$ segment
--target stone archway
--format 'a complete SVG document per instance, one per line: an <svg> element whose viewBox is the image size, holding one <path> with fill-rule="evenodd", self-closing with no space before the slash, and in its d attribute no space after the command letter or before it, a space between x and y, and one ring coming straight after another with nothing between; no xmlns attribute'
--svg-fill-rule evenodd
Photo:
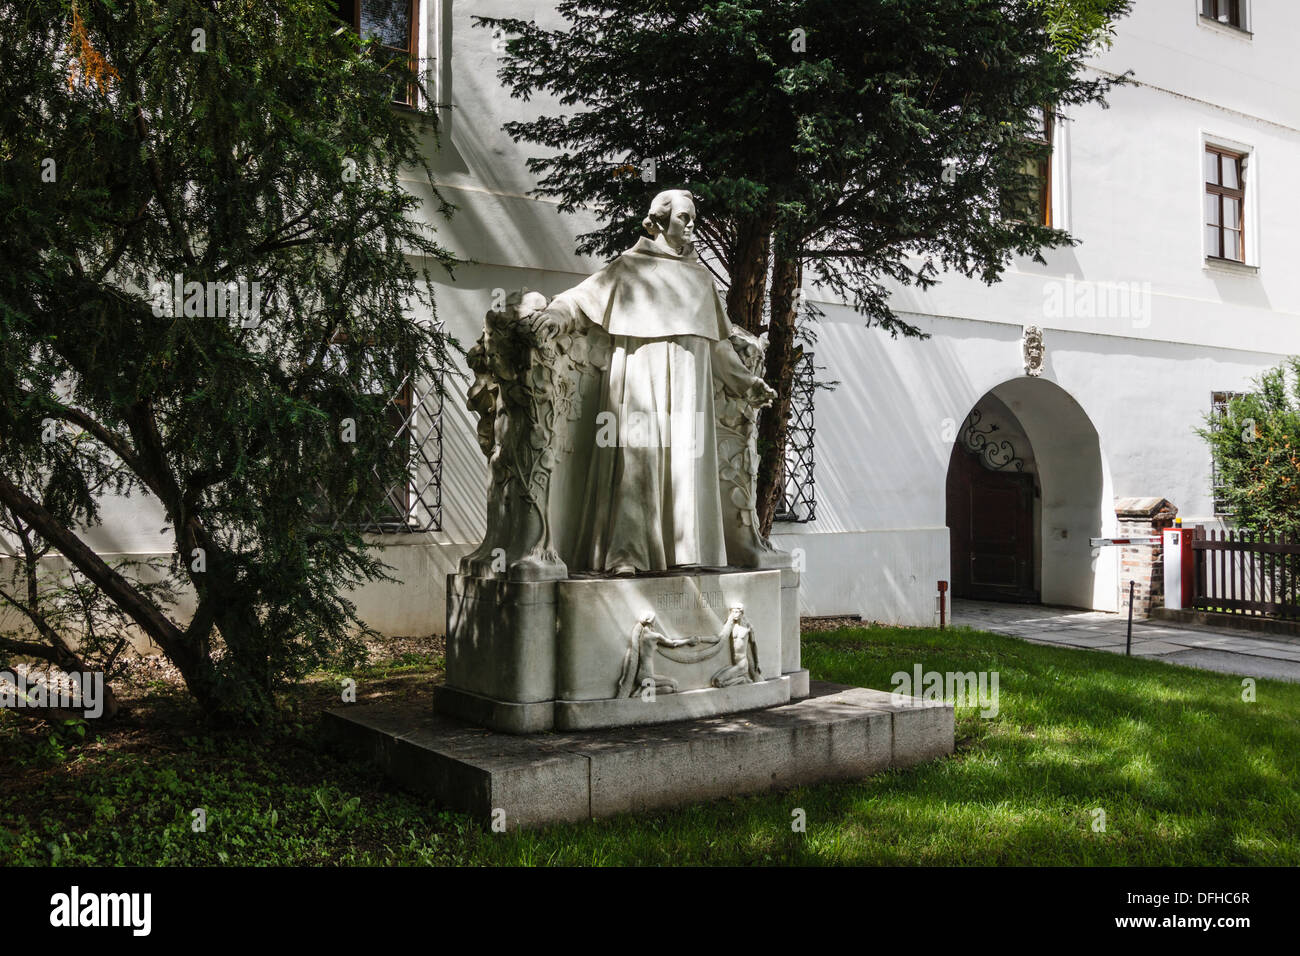
<svg viewBox="0 0 1300 956"><path fill-rule="evenodd" d="M954 597L1098 608L1111 607L1110 587L1098 587L1099 575L1089 538L1100 536L1106 520L1107 482L1098 434L1082 408L1059 386L1039 378L1019 377L995 387L977 401L959 427L947 472L947 523L950 534L950 576Z"/></svg>

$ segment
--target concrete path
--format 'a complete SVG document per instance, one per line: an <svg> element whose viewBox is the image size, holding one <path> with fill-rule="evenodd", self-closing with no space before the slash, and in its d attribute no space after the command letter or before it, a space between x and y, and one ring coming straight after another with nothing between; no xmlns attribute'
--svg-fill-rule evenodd
<svg viewBox="0 0 1300 956"><path fill-rule="evenodd" d="M1281 637L1271 638L1243 632L1174 625L1167 622L1134 620L1132 650L1134 656L1152 657L1166 662L1244 676L1300 682L1300 641ZM1016 637L1041 644L1125 653L1126 615L1035 605L1021 605L957 600L953 601L953 624Z"/></svg>

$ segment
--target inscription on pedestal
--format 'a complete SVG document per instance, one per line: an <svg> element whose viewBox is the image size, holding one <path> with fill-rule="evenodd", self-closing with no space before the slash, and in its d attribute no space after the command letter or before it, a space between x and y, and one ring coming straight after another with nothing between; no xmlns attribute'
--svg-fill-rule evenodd
<svg viewBox="0 0 1300 956"><path fill-rule="evenodd" d="M679 590L654 595L654 611L665 612L704 609L726 609L726 598L721 590L706 591L691 593Z"/></svg>

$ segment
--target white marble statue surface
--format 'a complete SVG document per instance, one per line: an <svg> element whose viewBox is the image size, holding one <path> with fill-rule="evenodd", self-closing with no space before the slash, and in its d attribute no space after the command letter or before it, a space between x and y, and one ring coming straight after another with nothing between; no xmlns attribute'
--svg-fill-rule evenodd
<svg viewBox="0 0 1300 956"><path fill-rule="evenodd" d="M483 336L468 357L476 378L467 402L479 416L479 440L493 470L484 543L462 563L462 573L526 580L556 579L578 572L621 575L678 568L780 566L780 557L758 533L754 506L756 413L775 396L761 378L762 344L753 335L730 325L710 272L699 261L693 246L695 205L689 192L673 189L656 195L644 224L649 235L586 280L548 303L539 293L516 293L503 311L489 312Z"/></svg>

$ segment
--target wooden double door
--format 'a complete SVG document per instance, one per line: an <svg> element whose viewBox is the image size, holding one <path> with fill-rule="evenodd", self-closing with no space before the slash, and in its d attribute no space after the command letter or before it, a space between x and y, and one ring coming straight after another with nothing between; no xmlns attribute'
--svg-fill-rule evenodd
<svg viewBox="0 0 1300 956"><path fill-rule="evenodd" d="M1037 604L1039 595L1034 586L1036 546L1034 524L1034 476L1014 471L994 471L983 467L975 457L958 446L953 452L947 480L947 513L950 532L952 591L953 597Z"/></svg>

